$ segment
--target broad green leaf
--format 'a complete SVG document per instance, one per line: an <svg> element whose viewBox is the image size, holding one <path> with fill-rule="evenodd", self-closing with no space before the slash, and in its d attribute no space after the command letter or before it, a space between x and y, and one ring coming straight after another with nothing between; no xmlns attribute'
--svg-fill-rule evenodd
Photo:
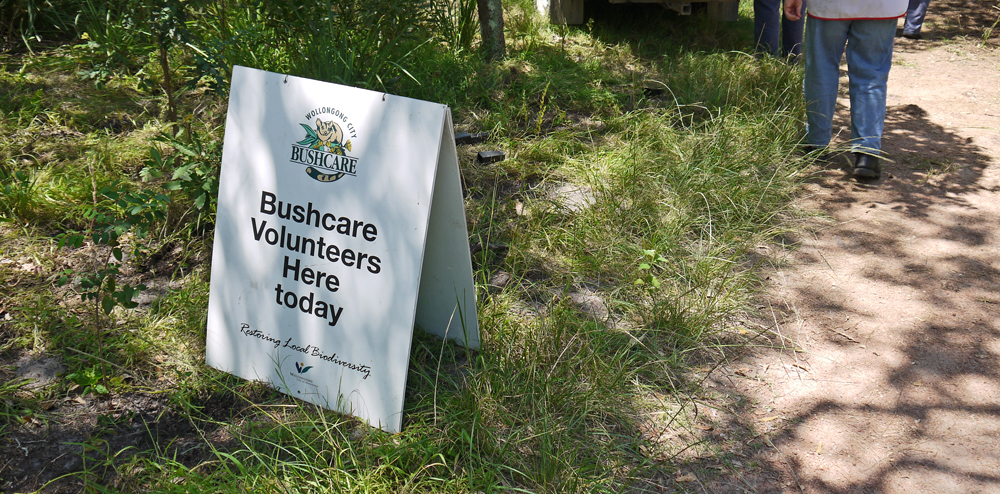
<svg viewBox="0 0 1000 494"><path fill-rule="evenodd" d="M314 130L308 125L300 123L300 124L306 131L308 136L316 140L318 140L318 136Z"/></svg>
<svg viewBox="0 0 1000 494"><path fill-rule="evenodd" d="M311 137L307 137L301 141L297 142L297 144L305 146L311 146L318 142L319 141L317 137L315 137L309 136Z"/></svg>

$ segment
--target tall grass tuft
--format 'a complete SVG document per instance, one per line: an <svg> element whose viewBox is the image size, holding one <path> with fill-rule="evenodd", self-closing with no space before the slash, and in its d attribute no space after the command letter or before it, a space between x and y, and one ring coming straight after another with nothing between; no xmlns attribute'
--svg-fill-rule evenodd
<svg viewBox="0 0 1000 494"><path fill-rule="evenodd" d="M426 22L423 6L385 0L375 1L347 0L318 2L311 10L295 9L290 28L300 28L302 35L299 39L301 56L292 67L293 73L316 79L364 88L384 90L402 77L411 77L403 65L416 47L427 41L427 33L419 28Z"/></svg>
<svg viewBox="0 0 1000 494"><path fill-rule="evenodd" d="M449 44L454 49L469 52L478 30L477 5L476 0L431 0L429 7L429 16L435 27L434 31L440 39Z"/></svg>
<svg viewBox="0 0 1000 494"><path fill-rule="evenodd" d="M428 5L424 2L408 2L344 0L311 0L304 2L281 1L261 3L246 2L220 3L207 6L199 21L205 28L200 33L200 52L196 57L201 73L211 75L225 86L232 66L241 65L365 88L383 90L396 84L403 77L411 77L406 68L413 51L432 37L428 29Z"/></svg>
<svg viewBox="0 0 1000 494"><path fill-rule="evenodd" d="M33 46L45 41L51 41L62 38L71 37L75 34L73 13L77 2L66 0L0 0L0 53L20 49L32 50Z"/></svg>

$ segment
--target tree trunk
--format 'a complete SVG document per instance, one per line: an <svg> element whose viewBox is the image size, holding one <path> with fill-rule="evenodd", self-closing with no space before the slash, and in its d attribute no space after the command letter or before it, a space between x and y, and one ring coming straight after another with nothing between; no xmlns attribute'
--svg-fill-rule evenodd
<svg viewBox="0 0 1000 494"><path fill-rule="evenodd" d="M501 0L477 0L478 11L481 28L483 46L490 60L497 60L502 59L505 55L505 43L503 31L503 13Z"/></svg>
<svg viewBox="0 0 1000 494"><path fill-rule="evenodd" d="M166 119L174 124L177 120L177 111L174 96L174 91L168 58L167 40L161 40L159 44L159 60L163 74L163 88L166 94L167 100L167 106ZM173 130L174 135L178 134L175 126Z"/></svg>

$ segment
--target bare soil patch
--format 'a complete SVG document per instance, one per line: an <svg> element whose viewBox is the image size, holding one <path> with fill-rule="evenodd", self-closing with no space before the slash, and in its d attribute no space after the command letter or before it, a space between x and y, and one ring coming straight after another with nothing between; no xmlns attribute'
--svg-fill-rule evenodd
<svg viewBox="0 0 1000 494"><path fill-rule="evenodd" d="M820 213L770 274L771 294L760 306L772 319L774 347L761 348L709 376L718 392L737 397L715 424L747 439L727 465L715 466L725 473L694 488L704 492L875 493L1000 493L1000 212L1000 54L995 37L983 42L981 27L989 27L1000 14L992 2L932 1L922 41L897 38L895 62L890 76L888 110L883 146L892 160L878 183L861 184L850 178L849 153L833 156L808 187L800 207ZM845 89L839 110L841 142L850 134L845 72Z"/></svg>

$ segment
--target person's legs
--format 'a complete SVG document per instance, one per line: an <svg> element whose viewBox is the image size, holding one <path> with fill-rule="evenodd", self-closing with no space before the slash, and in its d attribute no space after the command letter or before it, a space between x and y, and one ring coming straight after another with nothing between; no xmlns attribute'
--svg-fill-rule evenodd
<svg viewBox="0 0 1000 494"><path fill-rule="evenodd" d="M758 53L766 53L771 55L777 57L779 53L779 36L781 12L781 0L754 0L754 28L755 50Z"/></svg>
<svg viewBox="0 0 1000 494"><path fill-rule="evenodd" d="M791 21L782 15L781 18L782 56L797 59L800 57L802 51L803 35L804 17L796 21Z"/></svg>
<svg viewBox="0 0 1000 494"><path fill-rule="evenodd" d="M813 147L825 147L830 143L832 132L832 121L835 109L839 82L839 63L843 54L851 21L823 20L810 17L806 23L805 31L804 54L805 61L804 72L804 92L807 113L806 144Z"/></svg>
<svg viewBox="0 0 1000 494"><path fill-rule="evenodd" d="M847 57L851 106L851 128L852 150L858 152L866 152L877 155L880 148L886 110L886 95L888 75L891 67L895 32L897 20L858 20L852 22L848 34L846 53Z"/></svg>
<svg viewBox="0 0 1000 494"><path fill-rule="evenodd" d="M904 35L910 36L919 35L921 30L922 26L930 0L910 0L907 12L903 30Z"/></svg>

